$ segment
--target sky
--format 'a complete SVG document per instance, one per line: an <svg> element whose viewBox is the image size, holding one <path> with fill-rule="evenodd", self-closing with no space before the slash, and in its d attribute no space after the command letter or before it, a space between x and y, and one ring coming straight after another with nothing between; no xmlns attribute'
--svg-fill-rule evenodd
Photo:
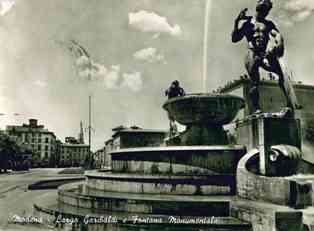
<svg viewBox="0 0 314 231"><path fill-rule="evenodd" d="M67 136L77 136L81 119L86 128L88 125L88 96L92 94L92 150L100 149L112 134L111 128L121 125L128 126L136 125L143 128L168 129L167 113L161 108L165 100L164 92L173 80L178 79L187 93L202 92L202 66L205 0L46 0L0 0L0 128L4 129L6 125L27 123L29 118L35 118L62 140ZM205 89L209 92L245 73L243 61L246 51L246 41L235 44L231 43L230 33L233 27L233 21L242 8L249 8L248 14L254 14L255 0L212 0L211 4L208 34L208 77ZM312 76L314 65L314 42L313 38L314 28L314 0L274 0L274 7L270 15L284 37L286 47L285 60L289 69L293 72L295 80L314 85Z"/></svg>

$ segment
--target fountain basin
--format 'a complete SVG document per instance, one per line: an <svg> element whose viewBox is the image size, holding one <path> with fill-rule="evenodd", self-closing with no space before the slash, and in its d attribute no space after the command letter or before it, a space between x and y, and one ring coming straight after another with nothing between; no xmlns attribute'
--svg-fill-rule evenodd
<svg viewBox="0 0 314 231"><path fill-rule="evenodd" d="M139 148L122 149L110 152L112 163L112 172L129 173L162 174L202 174L206 173L219 174L230 174L235 175L237 164L240 159L246 152L245 147L240 145L222 145L218 146L199 146L161 147Z"/></svg>
<svg viewBox="0 0 314 231"><path fill-rule="evenodd" d="M116 192L108 192L87 187L83 184L77 184L75 183L61 186L58 193L59 195L58 200L60 204L72 206L84 209L88 209L94 213L123 212L127 213L142 214L167 215L203 216L215 216L226 217L230 216L230 204L231 196L207 196L171 195L158 195Z"/></svg>
<svg viewBox="0 0 314 231"><path fill-rule="evenodd" d="M177 137L171 137L167 142L167 146L198 145L227 145L229 142L225 131L222 126L231 122L236 116L239 110L244 107L245 104L243 99L237 96L222 94L192 94L181 97L178 97L170 99L162 106L168 112L169 118L187 126L186 130Z"/></svg>
<svg viewBox="0 0 314 231"><path fill-rule="evenodd" d="M169 114L172 117L181 124L189 126L195 124L201 124L222 125L230 123L235 117L240 109L244 108L245 104L244 100L240 97L231 95L223 94L190 94L185 96L173 98L166 101L163 107Z"/></svg>
<svg viewBox="0 0 314 231"><path fill-rule="evenodd" d="M141 174L109 173L111 172L106 173L95 171L87 171L85 175L87 179L86 184L88 188L102 191L119 192L129 193L150 194L179 195L235 195L235 178L231 175L175 175L159 175Z"/></svg>
<svg viewBox="0 0 314 231"><path fill-rule="evenodd" d="M193 196L149 195L142 194L102 192L87 189L83 184L70 184L60 187L58 201L48 198L34 205L35 212L36 216L44 218L44 222L52 226L58 226L67 230L78 230L131 231L129 230L140 231L164 230L171 231L200 231L204 230L247 231L252 231L251 224L242 221L230 216L231 203L234 197L226 196ZM170 220L171 216L185 220L196 220L200 219L199 222L193 222L176 224ZM56 216L73 221L75 223L55 224ZM203 220L213 221L204 223ZM87 226L85 221L90 221ZM138 218L142 220L134 220Z"/></svg>

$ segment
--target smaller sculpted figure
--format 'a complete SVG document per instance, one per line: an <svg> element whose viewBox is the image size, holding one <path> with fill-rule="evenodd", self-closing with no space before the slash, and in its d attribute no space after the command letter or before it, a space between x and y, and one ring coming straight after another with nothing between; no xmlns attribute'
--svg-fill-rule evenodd
<svg viewBox="0 0 314 231"><path fill-rule="evenodd" d="M255 113L260 113L261 111L259 99L259 91L260 77L259 68L262 68L267 71L278 75L279 81L279 85L286 99L288 108L295 109L299 109L300 107L297 102L292 85L291 84L288 77L285 73L280 62L280 58L284 56L284 41L279 31L273 22L267 19L266 18L272 8L272 4L271 0L258 0L256 8L256 13L255 17L249 16L246 15L247 8L241 11L235 21L234 29L232 33L232 42L237 43L245 37L248 43L248 50L245 62L245 66L252 83L250 91L250 97Z"/></svg>
<svg viewBox="0 0 314 231"><path fill-rule="evenodd" d="M186 95L185 94L185 92L183 88L179 86L181 85L180 84L178 80L176 80L172 82L170 87L165 91L165 95L168 96L168 99L175 97L182 96Z"/></svg>
<svg viewBox="0 0 314 231"><path fill-rule="evenodd" d="M169 99L180 96L184 96L185 94L184 88L180 87L180 84L178 80L176 80L172 82L170 87L165 91L165 95L169 97L167 98ZM175 119L171 116L168 114L169 119L170 123L170 132L169 136L171 137L175 136L178 132L177 125L176 127Z"/></svg>

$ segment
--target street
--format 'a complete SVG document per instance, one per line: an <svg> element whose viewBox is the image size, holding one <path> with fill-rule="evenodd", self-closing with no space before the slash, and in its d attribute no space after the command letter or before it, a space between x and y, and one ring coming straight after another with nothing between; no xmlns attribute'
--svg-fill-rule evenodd
<svg viewBox="0 0 314 231"><path fill-rule="evenodd" d="M48 196L52 195L57 195L57 190L27 190L27 185L35 182L39 180L55 179L56 178L69 177L69 175L61 174L57 173L63 169L41 168L43 169L32 169L28 172L21 173L17 173L1 174L0 177L0 231L27 230L51 230L44 227L40 225L32 225L28 224L24 225L20 224L13 224L12 222L8 223L9 219L15 215L27 217L33 215L33 205L35 202L39 202Z"/></svg>

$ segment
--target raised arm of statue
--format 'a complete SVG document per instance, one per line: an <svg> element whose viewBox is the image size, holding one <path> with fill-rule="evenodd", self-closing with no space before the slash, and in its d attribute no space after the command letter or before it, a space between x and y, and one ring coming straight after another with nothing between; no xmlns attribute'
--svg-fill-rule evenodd
<svg viewBox="0 0 314 231"><path fill-rule="evenodd" d="M246 8L244 9L243 9L235 20L234 24L234 28L232 32L232 42L236 43L237 42L241 40L242 40L245 35L246 29L246 22L252 18L252 17L246 15L246 13L248 9ZM242 21L245 20L245 22L240 26L240 21Z"/></svg>

